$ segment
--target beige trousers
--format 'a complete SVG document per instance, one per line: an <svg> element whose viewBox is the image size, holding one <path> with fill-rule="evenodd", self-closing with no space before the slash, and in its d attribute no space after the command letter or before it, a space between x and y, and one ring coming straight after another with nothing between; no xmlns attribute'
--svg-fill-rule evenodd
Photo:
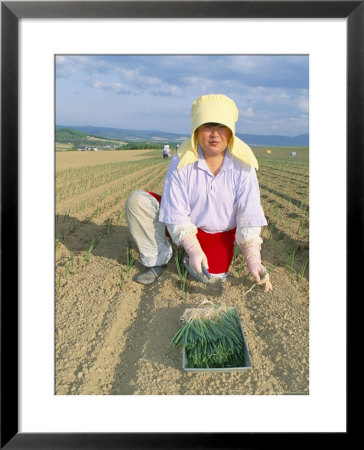
<svg viewBox="0 0 364 450"><path fill-rule="evenodd" d="M165 224L159 221L159 202L152 196L144 191L136 190L130 194L126 202L126 219L131 234L138 248L140 256L141 262L145 267L149 267L167 264L171 258L173 253L172 247L165 234Z"/></svg>

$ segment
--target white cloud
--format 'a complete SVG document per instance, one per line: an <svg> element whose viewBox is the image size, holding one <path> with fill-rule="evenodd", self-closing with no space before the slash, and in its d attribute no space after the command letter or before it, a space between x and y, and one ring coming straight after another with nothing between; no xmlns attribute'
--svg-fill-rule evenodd
<svg viewBox="0 0 364 450"><path fill-rule="evenodd" d="M241 116L246 117L253 117L255 115L253 109L253 107L248 107L250 108L242 109L240 110L239 113Z"/></svg>
<svg viewBox="0 0 364 450"><path fill-rule="evenodd" d="M95 125L101 116L113 123L116 111L118 117L125 117L123 128L133 128L133 124L140 123L140 116L147 128L162 128L167 125L170 130L181 131L189 129L189 115L192 101L199 96L209 93L220 93L230 96L237 104L239 111L239 129L245 132L248 127L253 134L255 127L262 134L267 134L276 129L278 134L307 133L309 108L308 91L308 58L279 56L179 55L95 55L57 55L56 60L57 88L57 113L63 108L66 116L73 102L75 107L82 102L86 114L87 104L98 105L97 115L94 119ZM293 127L290 118L297 118L297 126ZM79 123L84 120L80 116Z"/></svg>
<svg viewBox="0 0 364 450"><path fill-rule="evenodd" d="M309 101L308 96L302 96L302 95L297 98L297 105L300 111L307 113L309 112Z"/></svg>
<svg viewBox="0 0 364 450"><path fill-rule="evenodd" d="M60 56L56 56L56 76L58 77L62 77L64 78L75 72L75 68L73 67L73 63L67 57L59 55Z"/></svg>

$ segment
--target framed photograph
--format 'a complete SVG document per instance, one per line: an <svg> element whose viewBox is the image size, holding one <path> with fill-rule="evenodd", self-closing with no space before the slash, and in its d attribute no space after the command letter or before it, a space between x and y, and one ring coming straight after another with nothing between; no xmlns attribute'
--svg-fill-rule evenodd
<svg viewBox="0 0 364 450"><path fill-rule="evenodd" d="M177 1L1 2L1 190L1 444L2 448L185 448L239 448L261 446L264 440L300 435L305 439L324 432L347 438L346 310L358 265L362 266L357 250L362 241L363 156L358 149L363 148L363 2L333 1L251 1ZM173 392L173 377L178 378L177 368L164 372L157 357L147 363L155 365L153 373L142 365L143 353L130 360L136 371L123 378L123 368L119 367L119 384L110 385L105 370L114 367L118 356L106 347L94 359L92 380L98 385L81 386L91 367L73 360L61 343L54 303L76 261L77 247L67 243L66 258L58 268L54 239L80 224L65 195L63 211L55 211L56 180L55 136L62 117L60 109L92 108L83 101L80 85L67 85L68 76L82 67L83 82L99 89L99 95L107 99L107 93L120 94L122 86L108 76L106 65L113 58L133 64L138 56L164 64L163 56L182 61L182 56L207 55L203 70L213 71L214 56L220 55L225 64L230 64L229 55L270 56L283 64L284 58L292 55L309 66L309 117L310 157L309 163L310 253L309 349L303 346L299 366L292 361L288 371L292 383L286 390L277 384L279 359L294 346L292 332L287 324L285 350L275 356L277 366L270 366L268 379L263 383L264 370L272 363L269 348L262 350L269 337L262 344L261 378L255 376L256 389L252 392L237 387L230 392L220 388L229 375L223 375L207 389L202 388L189 373L191 390ZM87 342L87 329L81 329L82 301L93 300L91 279L85 277L80 286L85 292L67 293L62 319L65 323L77 319L77 332L69 340L74 346L74 355L91 352L98 340ZM160 329L162 318L152 321L146 293L141 295L142 325L125 344L131 346L127 354L134 355L138 333ZM115 300L104 313L94 331L102 330L112 315L134 314L131 307ZM94 269L89 276L94 277L114 263L104 248ZM156 79L124 66L124 77L153 85ZM288 324L290 311L298 310L299 299L293 294L281 299L292 304L278 312ZM148 390L135 389L136 377L144 375L148 380ZM85 246L94 231L106 233L110 230L105 220L85 237ZM302 110L308 110L307 90L295 100ZM308 315L297 320L296 334L305 332ZM65 376L57 378L58 368L55 361L60 356ZM120 328L108 328L109 336L117 340ZM114 256L121 268L128 269L128 260ZM86 264L90 252L80 254L79 264ZM58 150L72 146L72 142L61 141ZM156 340L149 340L149 354L153 354ZM112 137L98 145L111 147ZM274 151L264 149L264 158L269 158ZM158 94L168 100L168 88ZM303 259L295 280L306 266ZM96 79L93 64L103 76ZM57 69L64 84L55 81ZM297 160L302 156L294 151L289 154ZM251 305L258 317L260 307ZM302 192L301 210L306 206ZM104 373L98 377L99 367L104 367ZM279 116L279 103L273 111ZM112 281L114 266L108 275ZM280 283L278 271L274 282ZM97 306L88 308L96 314ZM172 381L163 379L165 372Z"/></svg>

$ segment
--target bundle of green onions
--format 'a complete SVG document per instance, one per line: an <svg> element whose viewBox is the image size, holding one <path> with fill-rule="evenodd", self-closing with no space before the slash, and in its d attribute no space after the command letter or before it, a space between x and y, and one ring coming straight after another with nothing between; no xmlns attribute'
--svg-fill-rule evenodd
<svg viewBox="0 0 364 450"><path fill-rule="evenodd" d="M171 345L175 347L183 345L185 353L185 368L221 368L244 367L244 356L243 352L244 344L240 326L240 319L235 309L220 305L219 307L202 308L187 309L181 319L183 323L180 329L171 340Z"/></svg>

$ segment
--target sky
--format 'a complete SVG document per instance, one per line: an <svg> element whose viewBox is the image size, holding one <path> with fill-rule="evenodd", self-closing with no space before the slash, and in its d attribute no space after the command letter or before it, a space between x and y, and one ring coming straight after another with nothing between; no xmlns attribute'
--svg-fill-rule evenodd
<svg viewBox="0 0 364 450"><path fill-rule="evenodd" d="M201 95L210 94L225 94L234 100L239 110L239 117L236 127L236 132L244 134L277 135L294 136L309 133L309 55L223 55L57 55L55 59L56 125L79 126L86 125L137 130L157 130L175 133L190 134L190 112L193 101Z"/></svg>

